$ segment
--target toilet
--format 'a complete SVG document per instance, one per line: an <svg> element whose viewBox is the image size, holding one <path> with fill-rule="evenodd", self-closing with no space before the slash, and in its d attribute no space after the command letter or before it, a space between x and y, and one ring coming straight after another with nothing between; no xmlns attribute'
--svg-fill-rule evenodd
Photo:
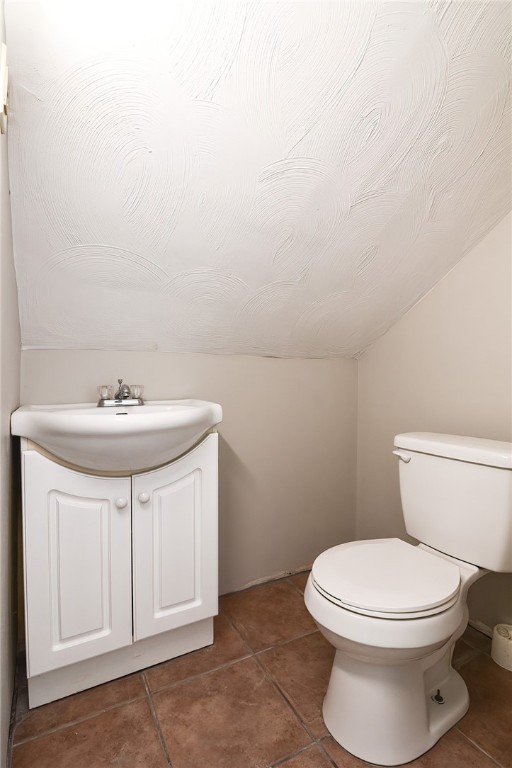
<svg viewBox="0 0 512 768"><path fill-rule="evenodd" d="M512 572L512 443L433 433L406 433L395 436L393 452L398 458L401 498L407 534L421 542L416 546L396 538L357 541L335 546L319 555L313 564L305 592L305 604L323 635L337 649L323 706L323 715L326 726L336 741L352 754L371 763L388 766L410 762L431 748L466 712L470 701L464 681L450 664L455 642L462 635L468 623L467 594L470 585L490 571Z"/></svg>

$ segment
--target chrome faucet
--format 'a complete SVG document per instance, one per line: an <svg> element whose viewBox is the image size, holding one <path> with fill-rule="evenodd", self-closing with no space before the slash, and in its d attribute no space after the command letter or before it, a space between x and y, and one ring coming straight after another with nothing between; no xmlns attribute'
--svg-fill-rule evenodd
<svg viewBox="0 0 512 768"><path fill-rule="evenodd" d="M115 400L125 400L131 398L131 390L128 384L123 384L123 379L118 379L119 388L115 394L114 397Z"/></svg>
<svg viewBox="0 0 512 768"><path fill-rule="evenodd" d="M118 388L113 397L112 396L113 387L109 385L102 385L98 387L98 392L100 396L98 403L98 407L121 406L128 406L143 405L144 403L142 396L143 387L140 385L133 385L133 389L128 385L123 383L123 379L118 379Z"/></svg>

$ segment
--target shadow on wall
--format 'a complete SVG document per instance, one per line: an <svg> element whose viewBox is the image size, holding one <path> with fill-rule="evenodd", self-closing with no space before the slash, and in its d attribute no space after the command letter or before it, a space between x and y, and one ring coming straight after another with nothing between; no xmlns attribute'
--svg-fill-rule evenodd
<svg viewBox="0 0 512 768"><path fill-rule="evenodd" d="M470 587L468 598L468 603L473 624L485 631L486 628L492 630L497 616L500 623L512 624L512 574L502 573L490 573Z"/></svg>
<svg viewBox="0 0 512 768"><path fill-rule="evenodd" d="M245 548L241 548L239 542L250 536L251 528L250 521L247 521L248 511L257 513L258 499L258 484L253 473L237 454L226 440L219 433L219 593L223 594L240 587L237 576L244 564L237 562Z"/></svg>

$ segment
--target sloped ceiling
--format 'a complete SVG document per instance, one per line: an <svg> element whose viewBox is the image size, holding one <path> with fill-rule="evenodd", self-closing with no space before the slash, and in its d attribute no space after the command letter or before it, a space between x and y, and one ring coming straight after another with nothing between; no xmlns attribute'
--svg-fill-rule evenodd
<svg viewBox="0 0 512 768"><path fill-rule="evenodd" d="M24 347L43 348L150 349L311 357L358 354L436 283L510 208L510 3L500 2L216 2L212 0L32 2L5 0L10 80L9 150L15 252Z"/></svg>

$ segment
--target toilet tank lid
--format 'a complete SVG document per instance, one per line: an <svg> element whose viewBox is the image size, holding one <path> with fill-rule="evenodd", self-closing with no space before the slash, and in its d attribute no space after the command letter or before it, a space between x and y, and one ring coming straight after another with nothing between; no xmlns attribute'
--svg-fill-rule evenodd
<svg viewBox="0 0 512 768"><path fill-rule="evenodd" d="M484 465L499 468L512 469L512 443L472 437L424 432L412 432L395 435L394 446L402 449Z"/></svg>

